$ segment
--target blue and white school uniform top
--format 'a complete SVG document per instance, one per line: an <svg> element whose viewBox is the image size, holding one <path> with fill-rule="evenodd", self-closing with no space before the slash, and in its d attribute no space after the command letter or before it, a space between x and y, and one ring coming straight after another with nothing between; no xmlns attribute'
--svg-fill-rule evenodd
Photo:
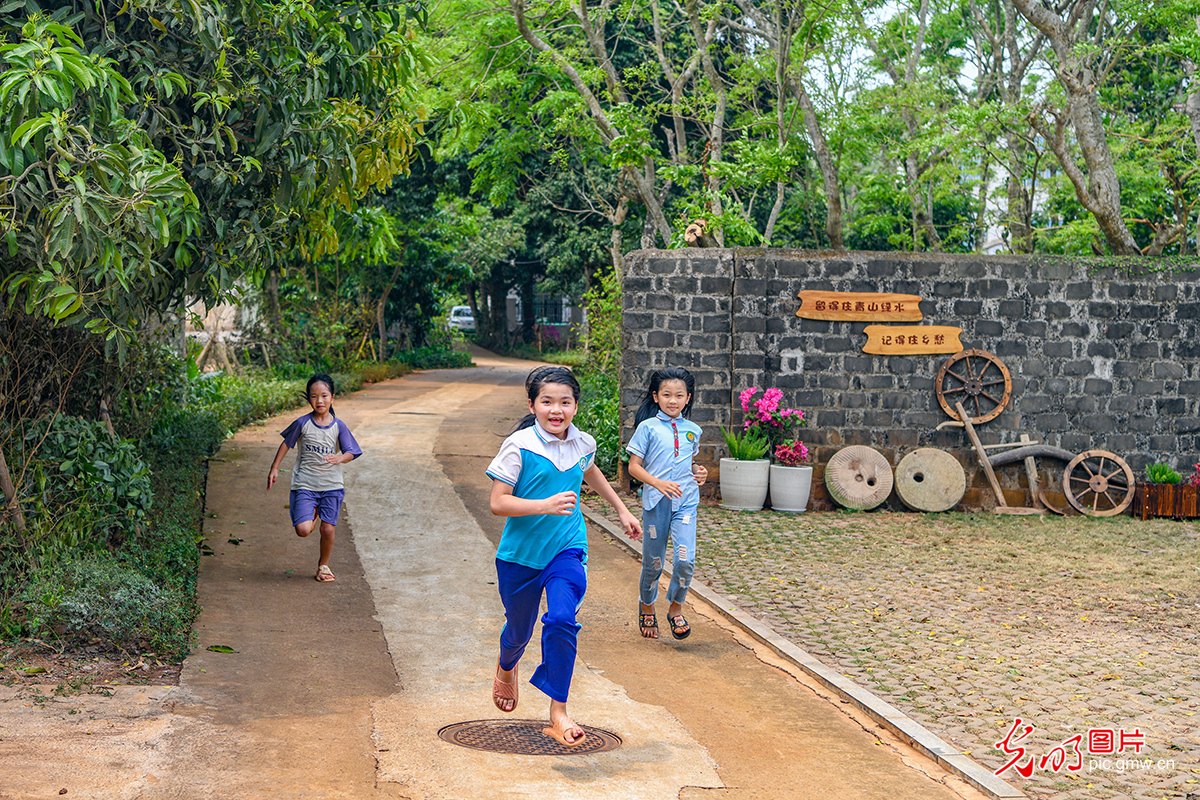
<svg viewBox="0 0 1200 800"><path fill-rule="evenodd" d="M565 440L546 432L536 421L532 426L517 431L507 437L486 471L488 476L512 486L515 497L541 499L566 491L579 493L584 474L595 462L596 443L592 437L570 424ZM542 571L562 551L575 548L587 551L586 528L579 503L571 515L532 515L507 518L496 558Z"/></svg>
<svg viewBox="0 0 1200 800"><path fill-rule="evenodd" d="M628 453L642 457L644 468L657 479L679 483L683 496L671 499L672 511L682 508L696 508L699 504L699 489L692 472L692 460L699 452L700 426L680 416L673 419L660 410L656 416L645 420L637 427L627 447ZM655 508L665 495L649 485L644 485L642 499L644 508L649 509Z"/></svg>

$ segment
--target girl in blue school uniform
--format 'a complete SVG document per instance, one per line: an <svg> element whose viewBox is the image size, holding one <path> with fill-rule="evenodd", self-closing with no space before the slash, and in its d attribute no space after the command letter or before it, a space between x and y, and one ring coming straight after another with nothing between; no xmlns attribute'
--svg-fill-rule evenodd
<svg viewBox="0 0 1200 800"><path fill-rule="evenodd" d="M706 482L707 469L692 462L699 451L700 427L687 419L693 402L694 378L687 370L679 367L667 367L652 374L644 399L635 416L635 431L628 445L630 475L643 483L643 524L644 532L640 596L639 625L642 636L656 640L659 636L655 607L669 536L673 545L673 571L667 595L669 605L667 618L673 638L684 639L690 635L690 627L682 611L694 570L699 486Z"/></svg>
<svg viewBox="0 0 1200 800"><path fill-rule="evenodd" d="M493 513L507 518L496 558L499 591L507 620L500 637L500 649L493 685L493 702L501 711L511 712L518 703L518 664L532 635L543 593L549 607L542 619L542 660L529 681L550 697L550 725L542 731L567 746L580 745L587 734L569 717L566 707L576 654L579 625L575 619L586 589L587 538L578 493L584 480L610 505L616 508L626 532L636 540L641 534L639 522L625 507L595 463L596 440L573 425L581 388L569 368L538 367L525 379L530 412L504 442L486 472L493 479L490 506Z"/></svg>

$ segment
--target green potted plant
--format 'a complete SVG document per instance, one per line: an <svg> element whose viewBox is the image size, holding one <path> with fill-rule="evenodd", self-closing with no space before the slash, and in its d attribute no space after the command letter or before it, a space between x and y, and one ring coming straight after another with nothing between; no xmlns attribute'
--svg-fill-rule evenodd
<svg viewBox="0 0 1200 800"><path fill-rule="evenodd" d="M790 513L801 513L806 510L811 491L813 468L804 464L809 459L809 450L799 439L775 447L774 454L776 463L770 464L770 477L769 484L772 510Z"/></svg>
<svg viewBox="0 0 1200 800"><path fill-rule="evenodd" d="M720 484L722 507L735 510L762 510L768 487L770 462L765 456L769 448L769 441L762 431L755 429L746 429L740 434L721 427L729 455L720 459Z"/></svg>
<svg viewBox="0 0 1200 800"><path fill-rule="evenodd" d="M1182 474L1163 461L1145 466L1144 470L1145 482L1137 487L1135 513L1139 513L1144 520L1150 517L1196 518L1200 515L1200 464L1195 465L1193 474L1185 480Z"/></svg>

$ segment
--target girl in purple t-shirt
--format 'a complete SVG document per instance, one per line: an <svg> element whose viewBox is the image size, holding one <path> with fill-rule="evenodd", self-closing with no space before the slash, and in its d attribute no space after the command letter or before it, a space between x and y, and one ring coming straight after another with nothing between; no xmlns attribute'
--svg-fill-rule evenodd
<svg viewBox="0 0 1200 800"><path fill-rule="evenodd" d="M289 508L296 535L306 538L320 522L320 553L316 580L322 582L334 581L335 577L328 565L333 545L336 525L344 498L344 485L341 466L363 453L346 424L335 416L333 411L334 383L331 377L323 373L312 376L307 384L306 395L312 411L296 420L282 432L283 439L269 471L267 489L271 489L278 477L279 466L286 453L293 447L299 447L292 477Z"/></svg>

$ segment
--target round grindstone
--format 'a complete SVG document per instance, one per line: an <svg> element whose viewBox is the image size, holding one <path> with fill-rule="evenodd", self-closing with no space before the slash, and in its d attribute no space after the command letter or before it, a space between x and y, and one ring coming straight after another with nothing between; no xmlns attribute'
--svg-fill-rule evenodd
<svg viewBox="0 0 1200 800"><path fill-rule="evenodd" d="M951 509L960 503L965 493L966 485L965 473L960 463L949 453L933 448L921 448L906 455L897 466L895 472L895 491L905 505L916 511L939 512Z"/></svg>
<svg viewBox="0 0 1200 800"><path fill-rule="evenodd" d="M445 741L469 748L509 754L567 756L602 752L615 749L623 743L622 737L612 732L584 725L580 725L587 735L583 742L575 746L568 747L542 732L549 723L543 720L523 720L487 719L450 724L438 730L438 736Z"/></svg>
<svg viewBox="0 0 1200 800"><path fill-rule="evenodd" d="M886 501L893 487L893 474L887 459L879 452L869 447L856 445L840 449L828 462L825 469L825 483L830 496L841 505L848 508L867 510L875 507Z"/></svg>

